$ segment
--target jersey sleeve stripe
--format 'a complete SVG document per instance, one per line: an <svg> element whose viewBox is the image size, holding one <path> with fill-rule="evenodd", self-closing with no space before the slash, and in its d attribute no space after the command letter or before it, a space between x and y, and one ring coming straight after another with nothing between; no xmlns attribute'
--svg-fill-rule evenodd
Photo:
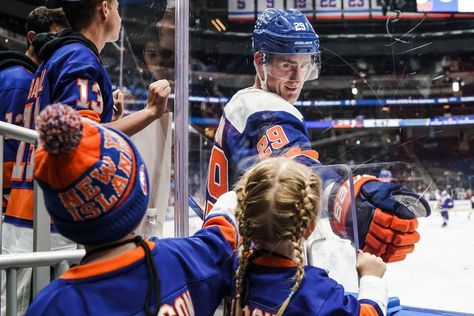
<svg viewBox="0 0 474 316"><path fill-rule="evenodd" d="M235 227L230 219L223 215L214 215L207 219L203 226L203 228L213 227L217 227L232 248L233 252L237 247L237 240L238 240L236 228Z"/></svg>
<svg viewBox="0 0 474 316"><path fill-rule="evenodd" d="M9 199L6 215L17 218L29 220L33 220L33 202L34 200L33 191L29 189L12 188Z"/></svg>
<svg viewBox="0 0 474 316"><path fill-rule="evenodd" d="M361 303L361 306L359 315L362 316L384 316L382 315L384 314L380 313L380 309L377 309L374 305L365 303Z"/></svg>
<svg viewBox="0 0 474 316"><path fill-rule="evenodd" d="M305 156L319 163L319 154L317 151L310 149L312 150L302 150L301 148L297 147L293 147L284 154L284 156L291 158L294 158L300 156Z"/></svg>

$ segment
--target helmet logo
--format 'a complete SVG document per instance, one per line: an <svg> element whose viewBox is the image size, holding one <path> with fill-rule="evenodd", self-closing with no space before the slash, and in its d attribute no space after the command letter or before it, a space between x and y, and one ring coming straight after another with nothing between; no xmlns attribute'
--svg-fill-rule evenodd
<svg viewBox="0 0 474 316"><path fill-rule="evenodd" d="M304 23L300 22L295 22L293 23L295 31L306 31L307 29Z"/></svg>

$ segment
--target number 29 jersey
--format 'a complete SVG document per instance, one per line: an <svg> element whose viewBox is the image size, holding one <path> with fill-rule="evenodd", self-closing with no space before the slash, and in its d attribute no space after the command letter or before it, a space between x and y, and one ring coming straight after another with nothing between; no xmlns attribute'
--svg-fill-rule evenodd
<svg viewBox="0 0 474 316"><path fill-rule="evenodd" d="M320 164L318 160L318 153L312 149L302 115L293 105L274 93L255 88L247 88L237 92L225 107L215 137L210 159L206 192L206 213L210 210L219 196L232 189L240 176L249 168L259 161L272 156L290 156L309 166Z"/></svg>

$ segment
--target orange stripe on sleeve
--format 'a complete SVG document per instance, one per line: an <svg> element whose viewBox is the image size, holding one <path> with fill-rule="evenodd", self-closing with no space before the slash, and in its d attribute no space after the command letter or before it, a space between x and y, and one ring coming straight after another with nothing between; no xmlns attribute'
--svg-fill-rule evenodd
<svg viewBox="0 0 474 316"><path fill-rule="evenodd" d="M217 227L231 246L234 251L237 247L237 242L236 229L225 217L221 216L217 216L211 218L204 223L203 227Z"/></svg>
<svg viewBox="0 0 474 316"><path fill-rule="evenodd" d="M360 312L359 316L380 316L376 309L373 305L362 303L361 305Z"/></svg>
<svg viewBox="0 0 474 316"><path fill-rule="evenodd" d="M6 216L7 215L17 218L29 220L33 220L33 208L34 194L33 190L29 189L12 189L10 195L8 204L6 212Z"/></svg>
<svg viewBox="0 0 474 316"><path fill-rule="evenodd" d="M3 188L11 188L11 180L12 170L15 162L13 161L7 161L3 163Z"/></svg>
<svg viewBox="0 0 474 316"><path fill-rule="evenodd" d="M312 150L302 150L301 148L297 147L293 147L284 154L285 157L294 158L300 156L305 156L310 158L311 159L318 161L319 157L319 153L317 151L310 149Z"/></svg>

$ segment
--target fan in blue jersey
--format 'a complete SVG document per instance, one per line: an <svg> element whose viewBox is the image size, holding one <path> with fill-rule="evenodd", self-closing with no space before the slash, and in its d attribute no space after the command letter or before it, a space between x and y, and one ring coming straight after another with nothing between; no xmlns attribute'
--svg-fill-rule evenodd
<svg viewBox="0 0 474 316"><path fill-rule="evenodd" d="M27 49L25 53L10 51L0 52L0 120L24 127L28 125L33 114L31 106L25 106L31 82L37 67L40 62L37 52L41 47L42 42L31 44L36 34L46 32L55 33L69 27L64 13L59 9L48 9L44 7L39 7L30 12L26 20L26 27ZM17 227L12 224L13 217L6 216L3 226L3 234L2 253L19 253L32 250L32 240L16 229ZM8 202L12 200L9 196L11 187L12 174L15 162L23 156L16 155L20 142L13 139L5 138L3 169L3 211L7 210ZM23 314L28 306L30 289L31 268L17 270L17 309L19 314ZM2 278L2 290L1 315L5 315L5 278ZM15 169L24 168L20 163ZM16 202L22 203L24 201L16 199ZM25 143L20 147L25 148Z"/></svg>
<svg viewBox="0 0 474 316"><path fill-rule="evenodd" d="M129 135L136 133L161 116L165 110L171 89L169 82L165 80L156 81L149 86L147 103L144 109L112 122L114 103L118 104L124 99L120 91L112 92L111 82L99 55L106 43L116 41L119 37L121 22L117 0L63 0L59 1L47 0L46 6L52 8L62 7L71 28L53 36L49 34L37 34L32 43L43 43L39 56L43 61L39 66L31 83L25 107L25 113L30 115L25 122L25 127L34 128L35 118L42 109L55 102L61 102L79 111L81 115L116 128ZM13 223L27 235L31 235L33 212L33 169L34 145L20 143L17 152L17 160L12 172L12 188L6 214L6 220Z"/></svg>
<svg viewBox="0 0 474 316"><path fill-rule="evenodd" d="M64 13L59 9L48 9L44 7L38 7L29 13L26 24L27 49L25 53L13 51L4 51L0 52L0 100L2 100L0 107L0 120L5 122L23 126L28 119L24 117L25 106L31 82L40 60L37 53L41 46L31 44L36 34L46 32L55 33L69 27ZM5 139L3 170L3 184L4 194L9 195L12 170L19 142L12 139ZM4 196L3 206L5 212L7 199Z"/></svg>
<svg viewBox="0 0 474 316"><path fill-rule="evenodd" d="M307 167L291 159L280 157L268 159L259 163L244 174L236 187L236 192L238 204L236 212L242 243L232 296L228 303L228 309L231 315L339 315L386 315L388 296L388 290L382 277L385 271L385 264L381 258L361 251L358 253L357 268L360 279L360 286L358 300L353 296L344 294L344 288L328 276L326 272L319 268L305 265L303 246L303 240L311 235L319 219L321 192L321 180Z"/></svg>
<svg viewBox="0 0 474 316"><path fill-rule="evenodd" d="M320 70L320 61L319 38L305 16L297 10L287 10L267 9L258 17L253 34L253 52L256 75L254 86L238 91L224 108L224 112L215 136L215 142L211 153L208 176L206 209L210 209L218 197L232 188L238 178L244 171L257 162L272 156L290 156L310 166L320 166L318 153L311 148L303 116L292 104L298 99L304 82L318 78ZM355 179L359 239L362 249L382 257L387 262L403 260L414 248L414 244L419 240L416 217L430 215L430 205L420 196L393 183L383 182L374 177L363 176ZM348 209L343 209L332 220L333 228L340 236L347 237L346 228L352 224ZM328 196L337 196L337 191L344 185L336 175L329 174L324 176L324 190L332 193ZM335 201L329 200L329 213L339 206Z"/></svg>
<svg viewBox="0 0 474 316"><path fill-rule="evenodd" d="M235 201L235 193L231 192L221 198L207 217L201 230L191 237L178 239L164 239L153 242L141 238L139 234L141 225L149 200L149 183L146 167L138 151L130 139L122 133L82 117L70 107L60 104L56 104L46 108L41 114L36 127L40 134L40 144L35 156L35 176L43 190L46 207L59 232L67 238L85 246L86 253L79 265L71 268L51 283L37 295L25 315L159 315L212 315L229 290L232 277L233 254L238 240L234 217L235 202L230 202L230 208L222 207L219 201L229 199Z"/></svg>

